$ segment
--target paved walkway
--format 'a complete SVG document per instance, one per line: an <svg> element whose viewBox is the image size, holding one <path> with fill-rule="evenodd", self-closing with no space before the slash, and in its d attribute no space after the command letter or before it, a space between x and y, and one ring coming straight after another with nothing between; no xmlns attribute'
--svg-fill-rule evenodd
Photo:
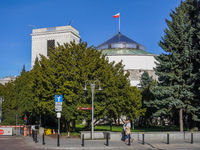
<svg viewBox="0 0 200 150"><path fill-rule="evenodd" d="M57 139L46 136L45 137L45 145L43 145L42 136L38 136L38 141L36 144L31 137L23 137L25 138L28 145L38 148L49 149L86 149L90 150L101 149L108 149L123 150L127 149L146 150L154 149L159 150L169 150L173 149L186 150L200 150L200 140L198 141L194 141L193 145L192 143L191 145L191 141L185 140L176 140L170 141L170 144L166 144L166 141L158 140L149 141L145 141L145 145L142 145L142 141L134 140L131 144L130 146L126 143L122 141L109 141L109 146L106 146L106 140L85 140L84 142L84 146L82 146L82 141L81 139L69 138L60 138L60 146L57 146Z"/></svg>

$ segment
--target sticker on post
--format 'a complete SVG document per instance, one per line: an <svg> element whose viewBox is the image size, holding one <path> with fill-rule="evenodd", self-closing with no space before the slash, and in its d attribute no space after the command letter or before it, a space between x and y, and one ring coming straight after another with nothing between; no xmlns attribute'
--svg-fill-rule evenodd
<svg viewBox="0 0 200 150"><path fill-rule="evenodd" d="M59 113L61 112L57 113L57 118L61 118L61 113Z"/></svg>

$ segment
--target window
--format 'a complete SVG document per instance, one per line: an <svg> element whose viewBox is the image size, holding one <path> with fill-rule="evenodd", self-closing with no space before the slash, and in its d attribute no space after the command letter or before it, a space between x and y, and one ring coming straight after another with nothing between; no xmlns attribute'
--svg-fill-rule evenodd
<svg viewBox="0 0 200 150"><path fill-rule="evenodd" d="M47 56L49 56L49 53L51 49L52 51L55 47L55 40L47 40Z"/></svg>

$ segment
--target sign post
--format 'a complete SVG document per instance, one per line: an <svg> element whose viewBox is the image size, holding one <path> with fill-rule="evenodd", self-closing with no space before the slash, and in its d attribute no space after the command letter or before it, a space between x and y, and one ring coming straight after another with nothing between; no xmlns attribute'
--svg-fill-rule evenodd
<svg viewBox="0 0 200 150"><path fill-rule="evenodd" d="M61 116L62 106L63 96L61 95L57 96L59 95L55 95L55 111L57 112L58 124L58 135L57 142L57 146L60 146L59 138L60 132L60 120Z"/></svg>
<svg viewBox="0 0 200 150"><path fill-rule="evenodd" d="M92 107L80 107L77 109L82 110L92 110Z"/></svg>

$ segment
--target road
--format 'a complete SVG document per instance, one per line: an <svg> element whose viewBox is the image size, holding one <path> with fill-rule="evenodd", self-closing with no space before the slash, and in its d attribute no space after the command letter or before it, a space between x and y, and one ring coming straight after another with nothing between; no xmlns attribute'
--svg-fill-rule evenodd
<svg viewBox="0 0 200 150"><path fill-rule="evenodd" d="M109 146L104 145L105 141L100 140L94 141L85 141L85 146L81 147L81 140L79 139L61 139L61 146L59 147L56 146L56 139L48 138L46 138L46 142L48 142L44 145L43 146L40 138L38 142L38 143L33 142L32 138L30 137L16 136L0 136L0 150L42 150L63 149L69 149L73 150L78 149L83 149L88 150L88 149L92 150L101 149L122 150L134 149L137 150L200 150L200 145L199 141L196 141L196 143L192 144L186 141L175 141L171 143L168 145L164 143L160 143L157 141L152 141L143 145L142 146L141 141L135 141L129 146L125 143L121 142L111 141L109 142Z"/></svg>
<svg viewBox="0 0 200 150"><path fill-rule="evenodd" d="M0 136L0 150L38 150L38 148L32 147L33 146L28 146L25 139L21 136ZM39 149L41 150L48 150L46 149Z"/></svg>

